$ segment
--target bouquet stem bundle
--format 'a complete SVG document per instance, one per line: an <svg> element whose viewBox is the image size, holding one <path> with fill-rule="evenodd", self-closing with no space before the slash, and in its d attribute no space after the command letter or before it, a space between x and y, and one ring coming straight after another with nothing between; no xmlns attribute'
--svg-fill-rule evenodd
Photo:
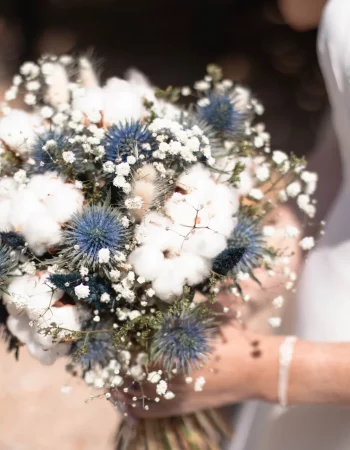
<svg viewBox="0 0 350 450"><path fill-rule="evenodd" d="M220 450L224 442L232 438L232 430L225 410L221 409L209 409L182 416L162 419L143 419L136 422L126 417L121 422L118 432L115 450Z"/></svg>

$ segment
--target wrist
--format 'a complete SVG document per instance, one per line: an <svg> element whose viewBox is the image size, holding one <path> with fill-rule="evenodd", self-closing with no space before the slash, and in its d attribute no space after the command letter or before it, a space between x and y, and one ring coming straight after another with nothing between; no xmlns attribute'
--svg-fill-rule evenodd
<svg viewBox="0 0 350 450"><path fill-rule="evenodd" d="M278 402L279 363L279 352L280 346L284 339L284 336L256 336L259 343L258 350L261 354L255 356L251 353L251 376L253 389L251 397L254 398L270 402Z"/></svg>

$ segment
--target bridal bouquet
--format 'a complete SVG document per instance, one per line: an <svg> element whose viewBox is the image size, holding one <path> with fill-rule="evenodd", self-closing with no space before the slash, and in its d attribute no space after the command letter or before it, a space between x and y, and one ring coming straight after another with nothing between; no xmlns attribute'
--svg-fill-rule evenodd
<svg viewBox="0 0 350 450"><path fill-rule="evenodd" d="M250 278L259 283L254 270L264 268L272 275L278 266L288 273L288 249L272 248L267 241L275 230L265 219L278 203L294 198L309 218L316 212L311 196L316 187L316 176L305 170L304 160L270 149L270 136L256 119L264 109L248 90L223 77L219 67L210 65L206 76L191 88L157 90L138 72L130 71L126 80L111 77L102 87L91 63L86 57L49 56L23 64L5 95L0 122L0 286L2 301L0 317L9 348L17 353L23 345L41 364L54 364L58 357L69 357L68 371L83 377L88 385L103 390L107 399L111 399L111 391L128 390L130 385L152 383L155 387L155 398L134 398L130 408L140 401L145 409L150 409L154 401L172 401L171 380L174 375L188 377L192 369L200 369L212 355L211 342L228 307L221 307L221 315L211 306L222 289L230 289L235 297L245 298L240 281ZM213 438L206 428L220 428L220 422L212 410L205 415L178 419L178 429L190 439L195 428L208 444ZM147 448L131 442L141 435L144 443L149 430L147 420L126 437L127 421L123 425L123 448ZM171 448L164 423L159 431L163 441L154 448ZM193 381L195 391L203 389L205 378L199 377ZM299 230L288 226L283 232L296 239ZM312 238L304 238L299 244L306 249L313 245ZM23 110L11 106L13 101L27 105ZM290 273L290 289L296 277Z"/></svg>

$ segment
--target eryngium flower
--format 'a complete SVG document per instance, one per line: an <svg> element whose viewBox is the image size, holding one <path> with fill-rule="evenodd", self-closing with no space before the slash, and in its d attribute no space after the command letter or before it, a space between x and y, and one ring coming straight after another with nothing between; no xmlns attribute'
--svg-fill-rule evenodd
<svg viewBox="0 0 350 450"><path fill-rule="evenodd" d="M74 215L69 223L63 233L63 250L61 253L62 260L67 263L69 268L73 268L86 267L95 271L102 269L110 269L114 267L116 263L114 258L117 252L122 251L127 241L128 233L121 222L120 215L117 210L112 208L101 205L91 205L85 207L82 212ZM99 256L100 250L108 250L110 256L108 261L101 262Z"/></svg>
<svg viewBox="0 0 350 450"><path fill-rule="evenodd" d="M207 103L197 105L197 112L200 119L206 122L218 133L223 133L232 137L236 137L244 134L245 128L245 123L249 116L246 111L236 108L234 97L233 97L228 94L221 94L211 93L207 98Z"/></svg>
<svg viewBox="0 0 350 450"><path fill-rule="evenodd" d="M89 370L98 367L106 367L111 360L116 358L117 351L112 339L113 322L103 320L98 323L88 320L82 325L82 331L89 332L87 338L85 332L81 338L74 342L71 347L70 354L76 363L80 365L84 373ZM111 330L111 332L103 331L104 330Z"/></svg>
<svg viewBox="0 0 350 450"><path fill-rule="evenodd" d="M113 295L113 292L108 283L104 278L97 276L92 276L88 275L83 277L78 273L73 273L69 274L52 274L49 276L49 280L54 286L63 291L69 296L76 301L81 301L75 294L75 288L82 283L89 287L89 296L83 301L90 305L95 309L104 310L106 306L101 303L101 298L103 294Z"/></svg>
<svg viewBox="0 0 350 450"><path fill-rule="evenodd" d="M8 276L14 269L17 263L17 256L14 254L12 249L5 245L0 242L0 291L4 289L4 285Z"/></svg>
<svg viewBox="0 0 350 450"><path fill-rule="evenodd" d="M15 232L0 232L0 245L2 244L15 249L22 248L25 246L25 242L22 236Z"/></svg>
<svg viewBox="0 0 350 450"><path fill-rule="evenodd" d="M207 358L211 351L210 345L214 332L213 320L208 311L199 306L192 309L187 305L181 305L164 313L159 327L152 340L150 351L150 360L163 366L165 370L169 373L174 369L179 373L187 374L192 370L200 367L201 363Z"/></svg>
<svg viewBox="0 0 350 450"><path fill-rule="evenodd" d="M156 142L148 128L139 121L127 121L124 123L120 123L109 128L103 143L106 151L105 156L107 160L119 163L122 162L126 162L128 156L133 156L137 159L147 160L152 156L152 152L157 149Z"/></svg>
<svg viewBox="0 0 350 450"><path fill-rule="evenodd" d="M60 169L59 160L61 157L63 151L72 150L69 140L72 136L72 134L66 131L59 131L51 130L42 135L39 135L33 147L33 157L35 164L34 168L35 172L42 173L49 171L56 171Z"/></svg>
<svg viewBox="0 0 350 450"><path fill-rule="evenodd" d="M238 222L229 239L227 248L216 257L213 264L213 271L221 275L234 275L240 272L251 273L253 269L261 265L261 261L266 252L266 243L261 230L260 224L260 220L240 214L238 218Z"/></svg>

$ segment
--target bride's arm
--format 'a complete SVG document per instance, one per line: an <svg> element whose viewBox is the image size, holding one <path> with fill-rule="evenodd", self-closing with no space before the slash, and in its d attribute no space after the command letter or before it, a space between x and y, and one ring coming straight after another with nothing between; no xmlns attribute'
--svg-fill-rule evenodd
<svg viewBox="0 0 350 450"><path fill-rule="evenodd" d="M320 343L305 341L296 341L293 358L290 366L287 396L289 404L341 404L350 405L350 388L349 384L350 374L350 343ZM257 390L257 397L268 401L277 402L278 360L279 348L282 341L280 337L267 337L264 345L270 349L270 354L266 353L257 364L261 368L255 367L262 374Z"/></svg>
<svg viewBox="0 0 350 450"><path fill-rule="evenodd" d="M140 398L141 394L135 389L126 394L122 392L114 393L115 398L128 404L135 403L135 407L130 407L129 413L135 417L160 418L184 414L199 410L221 406L250 399L259 399L274 403L278 403L279 365L280 347L284 340L284 336L268 336L241 330L227 325L223 330L223 338L218 339L215 357L203 368L191 374L193 382L187 384L180 378L169 383L169 390L175 393L175 398L170 401L161 399L159 403L149 402L149 410L142 409L142 401L133 401L134 396ZM318 343L300 340L296 342L293 357L290 365L287 390L288 404L339 404L350 405L350 343ZM202 376L205 380L204 390L195 392L196 380ZM151 398L155 398L155 393L149 390L155 386L144 385L143 394Z"/></svg>
<svg viewBox="0 0 350 450"><path fill-rule="evenodd" d="M317 27L322 13L322 10L327 0L279 0L279 7L282 14L287 24L299 31L303 31Z"/></svg>

